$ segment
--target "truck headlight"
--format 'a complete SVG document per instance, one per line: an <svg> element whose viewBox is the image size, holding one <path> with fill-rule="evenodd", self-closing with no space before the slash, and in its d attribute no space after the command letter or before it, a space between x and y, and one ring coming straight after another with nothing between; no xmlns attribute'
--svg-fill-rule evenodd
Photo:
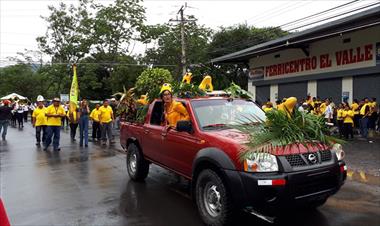
<svg viewBox="0 0 380 226"><path fill-rule="evenodd" d="M250 157L245 160L244 161L244 171L249 172L274 172L278 171L278 165L277 161L276 156L273 155L268 153L252 153Z"/></svg>
<svg viewBox="0 0 380 226"><path fill-rule="evenodd" d="M332 150L336 155L338 160L343 160L345 156L345 152L344 152L341 144L336 143L336 144L333 145Z"/></svg>

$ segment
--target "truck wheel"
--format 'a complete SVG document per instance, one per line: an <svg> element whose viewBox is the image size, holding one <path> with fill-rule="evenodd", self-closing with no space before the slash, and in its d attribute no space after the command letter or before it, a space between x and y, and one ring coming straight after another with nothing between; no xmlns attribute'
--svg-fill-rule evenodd
<svg viewBox="0 0 380 226"><path fill-rule="evenodd" d="M127 168L130 178L136 181L142 181L147 177L149 170L149 163L145 160L143 155L139 149L135 144L130 144L128 147L127 156L127 160L126 158L127 164Z"/></svg>
<svg viewBox="0 0 380 226"><path fill-rule="evenodd" d="M230 198L225 185L219 175L212 170L206 169L200 173L196 181L195 193L198 210L204 222L208 225L214 226L218 225L227 225L231 221L232 217L232 207L231 203Z"/></svg>

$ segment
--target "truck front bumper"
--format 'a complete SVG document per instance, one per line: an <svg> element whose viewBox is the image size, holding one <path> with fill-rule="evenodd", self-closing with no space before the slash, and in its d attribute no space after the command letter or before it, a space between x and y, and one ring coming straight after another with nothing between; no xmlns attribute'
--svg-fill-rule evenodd
<svg viewBox="0 0 380 226"><path fill-rule="evenodd" d="M252 208L266 214L272 215L276 215L279 209L285 210L307 205L309 203L315 201L323 200L336 193L343 184L346 178L346 167L345 162L341 161L332 165L310 170L296 171L288 173L251 173L228 170L224 170L227 176L232 197L236 206L242 208Z"/></svg>

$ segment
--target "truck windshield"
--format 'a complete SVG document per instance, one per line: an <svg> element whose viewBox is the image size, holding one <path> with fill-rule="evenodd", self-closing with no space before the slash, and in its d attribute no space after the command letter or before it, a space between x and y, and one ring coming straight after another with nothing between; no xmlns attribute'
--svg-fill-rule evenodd
<svg viewBox="0 0 380 226"><path fill-rule="evenodd" d="M195 113L197 120L201 129L222 129L241 124L251 124L259 123L265 120L265 114L257 105L250 101L238 99L231 100L225 99L211 99L207 100L193 100L191 103Z"/></svg>

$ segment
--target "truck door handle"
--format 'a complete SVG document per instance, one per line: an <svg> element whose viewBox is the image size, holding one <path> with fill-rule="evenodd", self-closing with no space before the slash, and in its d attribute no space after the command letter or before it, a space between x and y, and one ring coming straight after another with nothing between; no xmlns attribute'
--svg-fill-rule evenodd
<svg viewBox="0 0 380 226"><path fill-rule="evenodd" d="M146 129L144 129L144 134L149 134L150 132L150 130Z"/></svg>

